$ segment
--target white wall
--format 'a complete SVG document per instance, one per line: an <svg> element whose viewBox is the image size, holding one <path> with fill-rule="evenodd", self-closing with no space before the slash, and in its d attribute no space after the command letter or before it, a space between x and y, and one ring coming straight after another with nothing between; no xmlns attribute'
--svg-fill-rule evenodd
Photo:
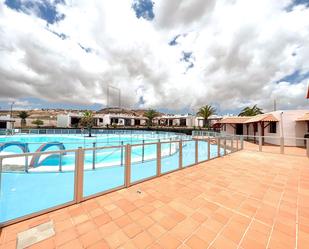
<svg viewBox="0 0 309 249"><path fill-rule="evenodd" d="M70 116L68 115L59 114L61 115L57 115L57 127L64 128L68 128L70 125Z"/></svg>
<svg viewBox="0 0 309 249"><path fill-rule="evenodd" d="M306 122L296 122L296 120L302 116L309 111L309 110L284 110L282 111L277 111L268 113L266 114L271 114L279 120L279 122L277 122L276 133L270 133L268 125L264 130L264 136L272 138L265 138L266 143L279 145L280 143L281 130L283 129L283 134L282 134L285 139L285 146L302 146L304 142L302 139L294 139L297 138L303 138L307 131ZM231 125L227 124L225 133L230 134L235 134L235 131ZM254 135L254 131L253 124L250 124L249 131L249 135L252 136ZM259 123L258 126L258 131L255 136L261 135L261 128ZM244 135L247 135L246 126L244 123ZM282 114L282 123L281 120L281 112ZM267 124L269 123L264 123ZM282 124L282 129L281 127Z"/></svg>
<svg viewBox="0 0 309 249"><path fill-rule="evenodd" d="M306 123L304 122L297 122L295 121L309 111L307 110L285 110L281 111L277 111L269 113L272 114L280 121L277 124L277 132L275 133L269 133L269 131L268 126L265 130L265 136L279 137L278 138L278 139L273 138L267 139L264 141L275 144L279 144L280 143L279 138L281 135L282 130L283 130L283 134L282 135L285 139L285 145L290 146L299 146L303 145L303 140L301 139L291 139L294 138L303 138L306 133ZM281 112L282 114L282 123L281 120Z"/></svg>

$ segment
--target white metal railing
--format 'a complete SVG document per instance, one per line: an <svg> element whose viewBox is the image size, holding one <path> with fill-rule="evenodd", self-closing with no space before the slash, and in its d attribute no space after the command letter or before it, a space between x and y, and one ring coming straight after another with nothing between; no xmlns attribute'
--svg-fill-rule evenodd
<svg viewBox="0 0 309 249"><path fill-rule="evenodd" d="M257 136L249 135L232 135L224 133L205 131L192 131L192 137L200 138L209 137L236 137L240 139L245 141L244 146L245 149L249 149L261 152L267 152L284 154L295 155L300 155L309 157L309 138L293 137L268 136L264 136L256 135Z"/></svg>
<svg viewBox="0 0 309 249"><path fill-rule="evenodd" d="M19 217L15 217L0 223L0 227L4 226L56 209L60 207L77 203L87 199L113 191L113 190L128 187L139 182L145 181L173 171L183 169L184 167L193 166L199 163L235 152L243 148L243 140L238 137L220 137L214 138L208 137L204 139L197 139L177 140L171 139L163 141L159 140L151 143L130 144L113 146L107 146L99 147L95 144L89 148L81 148L69 150L63 150L25 153L19 154L14 154L0 155L0 188L4 184L2 176L15 173L29 175L37 173L28 168L28 160L34 156L43 156L47 157L51 155L59 155L59 164L52 172L38 171L41 173L48 173L65 174L71 171L74 175L74 200L51 207ZM87 187L84 178L85 172L95 172L97 170L106 170L111 166L115 167L113 161L110 165L100 166L96 160L97 154L101 151L107 151L113 149L117 150L117 161L116 166L124 169L124 182L115 188L106 189L87 196L84 195L84 188ZM147 177L142 177L137 180L131 180L131 174L136 170L142 170L147 169L149 162L155 165L155 173ZM24 158L24 165L23 169L24 173L19 170L17 172L11 171L5 160L11 159L16 160L16 158ZM173 157L178 166L167 172L162 173L162 159ZM60 158L65 154L70 155L75 158L72 162L73 166L70 170L66 170L67 165L63 165L63 160ZM156 148L155 158L146 158L145 146L152 146ZM132 155L132 148L138 146L142 147L141 160L137 160ZM184 165L183 153L190 153L194 158L194 163L189 165ZM6 188L0 190L1 194L0 198L4 198L5 193L3 192ZM189 143L195 143L195 150L187 145ZM202 152L208 155L203 159L199 157ZM85 162L86 158L92 158L91 162ZM23 185L24 191L27 192L27 185ZM207 148L201 146L203 142L205 146L207 141ZM163 145L168 149L162 151ZM55 197L51 195L46 195L53 199ZM39 173L36 177L40 177ZM213 149L211 152L211 145Z"/></svg>

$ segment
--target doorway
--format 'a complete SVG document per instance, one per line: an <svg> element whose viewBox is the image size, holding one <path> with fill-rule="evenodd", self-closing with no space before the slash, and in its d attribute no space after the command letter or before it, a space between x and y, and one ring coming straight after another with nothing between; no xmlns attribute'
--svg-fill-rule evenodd
<svg viewBox="0 0 309 249"><path fill-rule="evenodd" d="M236 135L243 135L243 124L236 124Z"/></svg>

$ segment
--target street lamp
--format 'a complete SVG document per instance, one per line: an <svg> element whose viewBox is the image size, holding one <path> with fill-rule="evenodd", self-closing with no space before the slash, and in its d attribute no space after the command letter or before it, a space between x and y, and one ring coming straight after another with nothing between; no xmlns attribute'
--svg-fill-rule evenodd
<svg viewBox="0 0 309 249"><path fill-rule="evenodd" d="M13 105L16 103L13 101L11 103L10 114L10 118L12 118L13 109Z"/></svg>

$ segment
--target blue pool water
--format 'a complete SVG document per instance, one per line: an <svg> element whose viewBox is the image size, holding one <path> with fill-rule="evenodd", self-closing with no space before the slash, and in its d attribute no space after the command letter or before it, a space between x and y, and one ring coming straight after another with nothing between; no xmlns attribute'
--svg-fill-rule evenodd
<svg viewBox="0 0 309 249"><path fill-rule="evenodd" d="M75 151L61 156L52 153L59 147L51 147L46 151L50 151L50 156L40 159L38 165L29 169L29 173L25 173L24 169L26 162L23 158L3 159L3 169L1 174L0 199L0 223L1 223L74 200ZM81 135L36 135L0 137L0 144L11 141L27 143L30 152L35 152L43 143L52 142L61 142L67 150L81 148L92 148L94 142L99 146L117 146L122 143L134 145L141 144L143 140L147 143L161 141L178 140L180 135L172 133L156 133L151 132L142 134L104 134L89 139ZM126 152L119 147L108 149L97 148L94 155L93 150L85 151L83 195L85 197L118 187L124 186L125 173L124 160ZM147 145L143 146L132 146L131 157L131 179L132 183L157 175L157 144ZM168 173L179 168L179 158L178 143L166 144L162 143L161 148L161 173ZM182 166L186 167L195 163L195 141L183 141ZM198 146L198 156L200 162L208 159L207 150L207 142L199 141ZM2 154L22 153L20 149L12 146L5 149ZM217 156L217 145L211 145L210 158ZM62 172L58 171L61 162ZM189 139L183 135L182 139Z"/></svg>

